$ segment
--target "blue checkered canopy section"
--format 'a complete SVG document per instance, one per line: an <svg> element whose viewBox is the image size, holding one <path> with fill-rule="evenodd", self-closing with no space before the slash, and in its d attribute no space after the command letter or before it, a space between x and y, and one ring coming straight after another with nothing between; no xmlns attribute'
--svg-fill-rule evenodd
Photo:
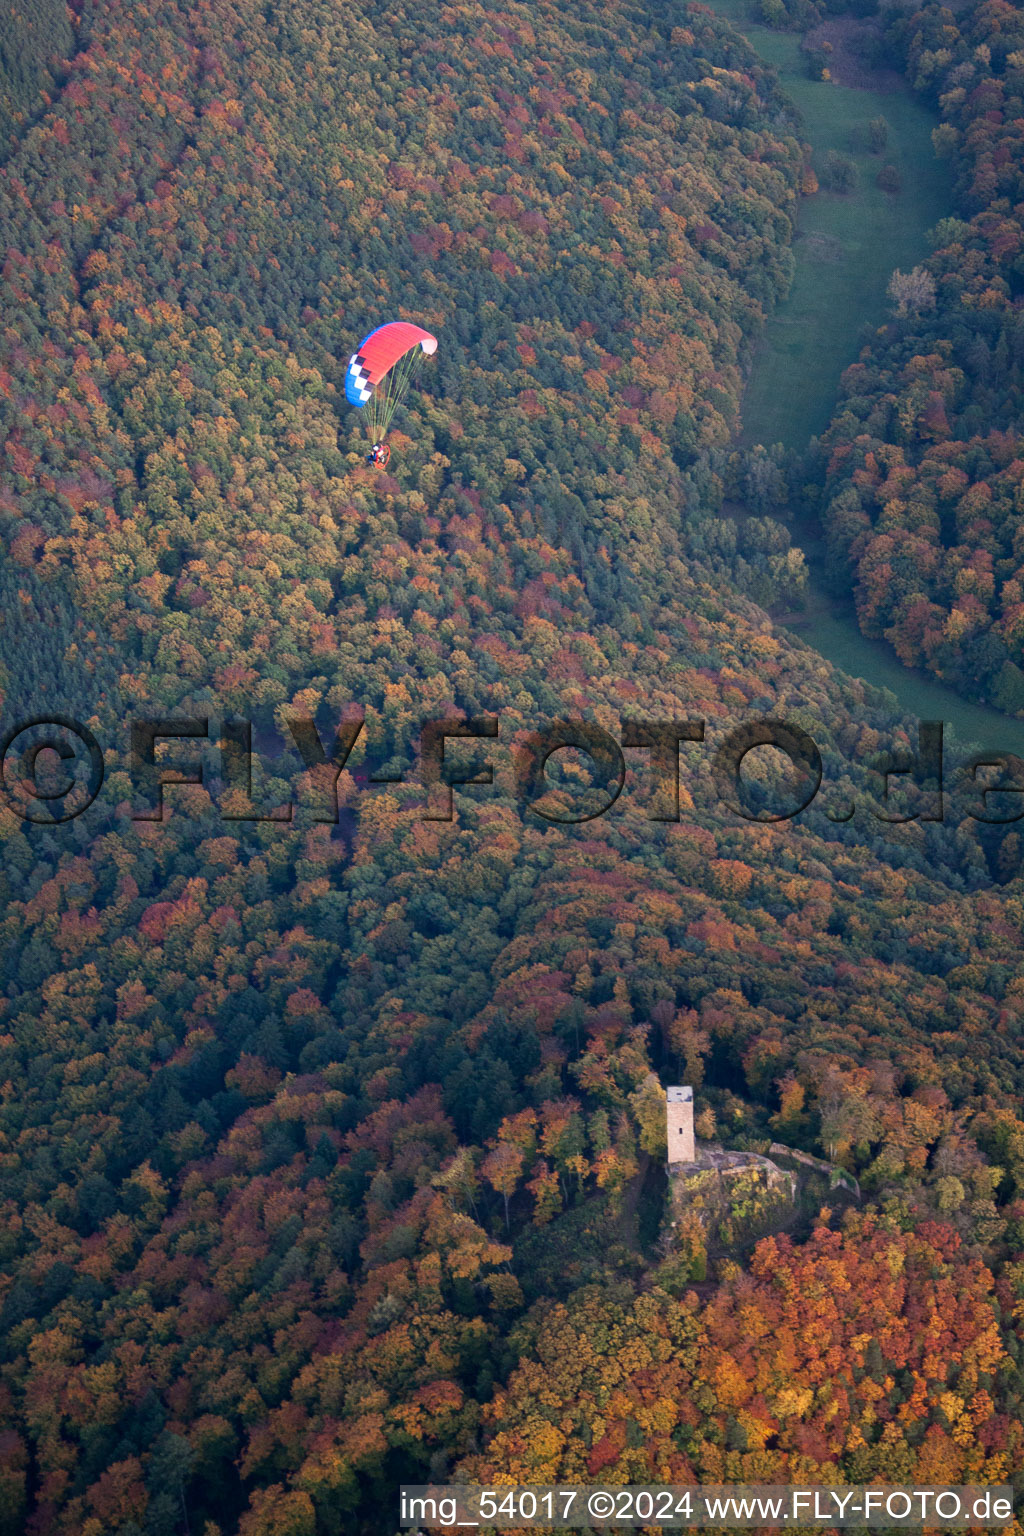
<svg viewBox="0 0 1024 1536"><path fill-rule="evenodd" d="M373 386L370 382L364 359L360 353L356 353L351 356L345 378L346 398L350 404L359 407L365 406L372 396Z"/></svg>

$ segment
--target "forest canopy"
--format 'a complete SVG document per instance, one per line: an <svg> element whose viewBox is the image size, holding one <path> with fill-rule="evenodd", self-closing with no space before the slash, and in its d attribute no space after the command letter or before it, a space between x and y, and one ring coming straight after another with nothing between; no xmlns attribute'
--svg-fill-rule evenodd
<svg viewBox="0 0 1024 1536"><path fill-rule="evenodd" d="M823 744L834 806L861 795L916 735L876 689L842 678L756 606L765 584L800 580L777 506L778 462L733 449L744 374L767 313L786 290L808 157L794 112L742 36L702 5L406 3L387 12L357 4L87 0L20 72L3 56L15 116L0 176L3 708L9 722L51 707L80 715L110 747L103 795L76 821L46 829L0 811L0 1170L0 1532L60 1536L282 1536L375 1532L399 1482L524 1470L647 1478L1007 1480L1020 1465L1024 1141L1019 849L1013 828L807 816L770 828L723 811L708 768L715 741L752 713L796 720ZM453 821L429 822L408 771L424 719L493 715L513 744L549 720L706 719L708 743L683 743L679 821L650 821L643 758L631 756L632 809L572 828L525 817L508 783L460 791ZM652 1229L664 1149L662 1083L692 1083L705 1126L753 1150L778 1137L855 1173L867 1206L845 1226L827 1209L805 1242L771 1238L697 1292L700 1254L659 1267ZM278 805L305 771L283 728L285 711L332 729L360 714L375 745L340 776L337 824L224 818L208 783L169 788L163 823L136 820L121 742L128 716L250 718L263 762L253 796ZM991 363L984 453L948 467L972 507L1005 502L1013 292L980 207L943 234L978 257L966 280ZM369 467L343 384L352 347L386 316L417 322L442 339L428 377L395 418L388 473ZM958 27L931 5L899 33L912 72L984 101L1012 88L1009 9L989 3ZM829 434L832 530L860 473L931 483L881 428L868 449L849 403ZM960 389L954 339L918 354L913 317L892 322L912 422ZM740 534L719 512L739 480L757 512ZM976 197L990 199L1015 175L997 143ZM968 45L991 59L957 86L940 77ZM935 263L938 326L960 258ZM539 1360L557 1368L551 1399L534 1402ZM953 117L967 139L990 119Z"/></svg>

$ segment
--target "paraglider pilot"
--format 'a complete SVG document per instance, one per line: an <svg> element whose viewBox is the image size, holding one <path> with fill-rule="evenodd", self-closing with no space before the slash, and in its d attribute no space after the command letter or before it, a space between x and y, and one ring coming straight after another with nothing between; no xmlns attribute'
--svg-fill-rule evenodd
<svg viewBox="0 0 1024 1536"><path fill-rule="evenodd" d="M367 457L367 463L374 465L379 465L383 466L388 463L390 456L390 449L382 442L379 441L374 443Z"/></svg>

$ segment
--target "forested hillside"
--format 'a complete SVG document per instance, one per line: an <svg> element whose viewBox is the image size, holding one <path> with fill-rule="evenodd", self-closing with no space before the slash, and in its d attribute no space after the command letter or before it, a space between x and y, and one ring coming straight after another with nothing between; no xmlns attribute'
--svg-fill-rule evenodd
<svg viewBox="0 0 1024 1536"><path fill-rule="evenodd" d="M975 697L980 695L1012 713L1024 713L1024 574L1021 539L1024 487L1021 418L1024 401L1024 231L1021 209L1024 192L1024 12L999 0L956 13L934 7L896 22L891 41L907 58L909 77L942 114L933 136L938 151L950 158L957 175L956 209L934 231L934 255L893 291L893 319L844 376L846 396L827 436L829 484L826 519L836 560L854 573L859 616L865 632L889 638L903 661L931 669Z"/></svg>
<svg viewBox="0 0 1024 1536"><path fill-rule="evenodd" d="M58 83L60 62L64 60L73 45L72 10L61 0L9 0L0 19L0 161L28 121L48 106Z"/></svg>
<svg viewBox="0 0 1024 1536"><path fill-rule="evenodd" d="M108 751L103 793L79 819L51 830L2 812L0 1532L337 1536L394 1530L396 1483L464 1473L920 1482L1008 1480L1021 1462L1024 1176L1021 915L1016 834L965 820L882 822L863 808L879 762L917 738L866 685L841 683L736 587L800 582L784 528L767 517L744 537L714 513L728 484L772 479L730 450L744 368L765 313L785 288L806 156L790 111L742 39L702 6L409 4L388 10L325 1L85 5L52 102L36 103L1 173L4 727L51 707L79 713ZM704 1131L750 1147L778 1136L850 1167L871 1207L842 1231L825 1211L807 1243L777 1238L697 1294L698 1248L661 1263L651 1247L664 1138L660 1081L695 1084ZM269 809L303 783L283 715L314 717L324 734L365 713L365 741L340 779L340 823L256 821L215 783L167 789L165 822L134 820L126 716L249 717L268 763L254 794ZM642 753L612 813L578 825L545 822L514 792L512 744L557 718L587 719L621 738L620 720L705 719L708 740L682 748L681 821L657 820ZM778 824L745 820L722 806L709 763L734 724L769 714L801 723L827 758L821 807ZM357 339L388 316L430 326L440 343L393 435L389 473L372 470L340 380ZM497 714L494 785L458 790L453 822L429 821L413 768L423 720ZM560 776L565 806L592 792L583 758ZM787 792L774 758L754 786L763 807ZM366 769L408 781L373 787Z"/></svg>

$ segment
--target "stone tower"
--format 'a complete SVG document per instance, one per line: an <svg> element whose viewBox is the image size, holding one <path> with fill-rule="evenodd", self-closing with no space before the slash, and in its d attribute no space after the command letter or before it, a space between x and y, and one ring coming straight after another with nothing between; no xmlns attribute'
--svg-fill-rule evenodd
<svg viewBox="0 0 1024 1536"><path fill-rule="evenodd" d="M693 1117L693 1091L691 1086L671 1086L666 1089L667 1103L667 1140L668 1146L667 1161L669 1165L680 1163L693 1163L695 1159L695 1147Z"/></svg>

